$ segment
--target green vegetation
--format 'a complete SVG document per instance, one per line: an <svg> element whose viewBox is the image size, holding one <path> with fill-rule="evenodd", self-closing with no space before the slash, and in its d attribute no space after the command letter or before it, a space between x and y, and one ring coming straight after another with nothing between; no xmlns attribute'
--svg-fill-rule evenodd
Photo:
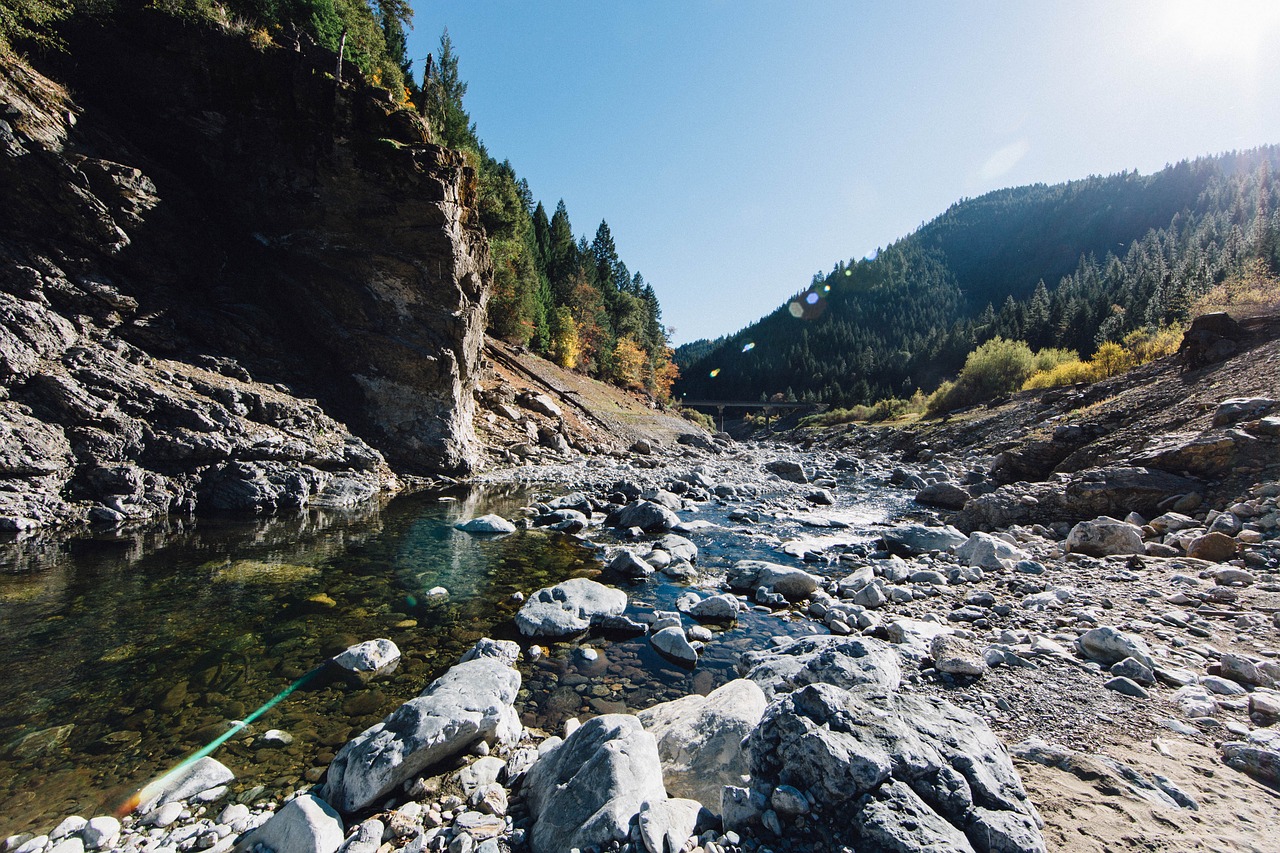
<svg viewBox="0 0 1280 853"><path fill-rule="evenodd" d="M677 373L656 294L639 272L633 274L619 256L609 224L602 220L592 240L575 236L563 199L549 218L543 204L534 200L527 182L519 178L511 164L491 157L461 102L468 88L458 74L458 59L447 31L441 37L437 75L425 84L425 114L442 143L465 151L478 176L478 206L488 237L495 273L489 312L489 333L512 343L527 346L562 366L617 385L667 400Z"/></svg>
<svg viewBox="0 0 1280 853"><path fill-rule="evenodd" d="M790 391L801 401L824 402L844 409L907 396L916 388L969 397L979 389L957 379L960 388L939 389L946 377L960 374L971 354L988 341L1022 342L1034 353L1073 350L1091 363L1102 344L1122 344L1136 330L1155 335L1160 328L1186 321L1198 307L1197 299L1227 282L1252 280L1238 287L1275 302L1261 282L1280 271L1280 207L1276 203L1280 146L1182 162L1149 176L1127 173L1060 184L1019 187L960 201L936 219L868 259L839 262L769 316L730 337L687 345L676 355L682 374L676 392L694 398L731 399Z"/></svg>
<svg viewBox="0 0 1280 853"><path fill-rule="evenodd" d="M51 33L50 26L69 12L67 3L47 0L0 0L0 58L11 52L15 43L24 43L42 46L51 46L57 43Z"/></svg>

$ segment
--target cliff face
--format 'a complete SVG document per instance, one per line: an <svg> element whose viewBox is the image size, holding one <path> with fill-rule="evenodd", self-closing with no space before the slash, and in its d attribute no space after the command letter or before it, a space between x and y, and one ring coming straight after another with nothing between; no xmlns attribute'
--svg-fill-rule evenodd
<svg viewBox="0 0 1280 853"><path fill-rule="evenodd" d="M471 198L475 179L458 154L430 144L424 124L346 70L340 90L333 79L333 58L313 48L258 50L240 36L146 15L101 26L81 25L66 32L69 50L32 70L10 62L0 70L0 526L24 528L91 515L103 523L193 507L267 509L311 503L348 504L396 483L391 469L417 473L468 471L477 459L471 420L491 265Z"/></svg>

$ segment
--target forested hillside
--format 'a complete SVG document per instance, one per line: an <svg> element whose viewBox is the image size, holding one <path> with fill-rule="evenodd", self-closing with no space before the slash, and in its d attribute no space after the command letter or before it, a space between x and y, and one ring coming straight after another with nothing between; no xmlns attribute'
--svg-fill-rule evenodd
<svg viewBox="0 0 1280 853"><path fill-rule="evenodd" d="M262 51L314 45L342 56L350 71L385 89L397 106L420 113L427 120L436 141L464 152L476 176L474 191L495 269L489 312L489 332L510 342L527 346L565 367L665 399L676 374L656 295L638 271L633 273L619 256L608 224L602 220L591 239L575 235L562 200L550 217L509 162L489 153L463 104L468 85L460 78L458 57L446 29L421 81L415 80L406 50L406 30L412 26L413 10L406 0L74 0L0 0L0 53L12 50L62 50L57 27L64 18L80 23L95 18L108 27L114 15L163 13L182 20L241 33Z"/></svg>
<svg viewBox="0 0 1280 853"><path fill-rule="evenodd" d="M458 58L446 30L441 39L437 72L424 83L424 111L446 145L466 151L477 172L480 214L489 237L495 273L489 313L491 333L511 343L526 345L560 365L621 386L642 390L660 398L667 397L676 374L656 294L638 271L633 274L620 258L608 223L602 220L589 243L585 236L576 237L563 199L550 216L507 160L499 162L484 145L462 104L468 85L459 77Z"/></svg>
<svg viewBox="0 0 1280 853"><path fill-rule="evenodd" d="M956 373L974 347L997 336L1090 354L1103 342L1121 340L1129 331L1184 320L1192 299L1256 260L1268 274L1280 270L1280 212L1275 199L1280 146L1180 162L1148 177L1131 172L1049 186L1041 184L1004 190L961 201L917 231L866 259L839 263L758 323L722 340L689 343L676 355L683 374L676 391L691 398L751 399L775 394L845 406L932 390L944 377Z"/></svg>

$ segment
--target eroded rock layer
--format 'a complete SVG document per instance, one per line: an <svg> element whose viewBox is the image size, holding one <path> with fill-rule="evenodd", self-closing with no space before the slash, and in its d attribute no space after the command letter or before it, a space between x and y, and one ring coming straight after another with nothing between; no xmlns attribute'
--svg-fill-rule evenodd
<svg viewBox="0 0 1280 853"><path fill-rule="evenodd" d="M333 79L332 58L309 46L258 48L239 35L189 27L156 14L69 30L68 51L30 67L7 60L0 67L0 436L0 526L18 530L87 518L104 524L195 508L266 511L312 504L345 505L396 485L396 472L467 472L477 461L472 421L490 264L473 204L474 176L460 154L432 145L425 124L347 69L340 87Z"/></svg>

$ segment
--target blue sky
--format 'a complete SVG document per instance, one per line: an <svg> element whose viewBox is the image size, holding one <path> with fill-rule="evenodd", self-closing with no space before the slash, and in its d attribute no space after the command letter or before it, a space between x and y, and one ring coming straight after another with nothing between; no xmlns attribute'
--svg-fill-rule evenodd
<svg viewBox="0 0 1280 853"><path fill-rule="evenodd" d="M1147 173L1184 158L1280 141L1280 1L1198 2L826 2L822 0L653 0L649 2L472 0L417 0L409 53L417 60L437 51L441 29L448 27L469 90L464 102L491 154L510 161L550 212L563 197L576 234L592 236L602 218L608 221L622 260L654 286L676 343L734 332L773 310L839 260L860 257L909 233L959 199L1006 186L1056 182L1131 169Z"/></svg>

